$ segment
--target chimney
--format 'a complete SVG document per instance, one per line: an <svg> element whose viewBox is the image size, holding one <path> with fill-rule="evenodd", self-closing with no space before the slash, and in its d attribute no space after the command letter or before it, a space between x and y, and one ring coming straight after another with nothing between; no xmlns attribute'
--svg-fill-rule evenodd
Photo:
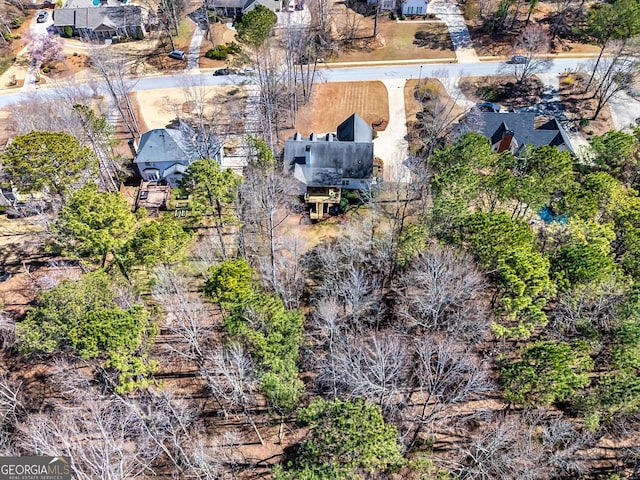
<svg viewBox="0 0 640 480"><path fill-rule="evenodd" d="M499 144L497 149L497 153L500 153L507 150L510 150L514 135L514 132L510 130L505 130Z"/></svg>
<svg viewBox="0 0 640 480"><path fill-rule="evenodd" d="M334 139L334 137L332 133L327 133L325 138L327 142L332 142Z"/></svg>
<svg viewBox="0 0 640 480"><path fill-rule="evenodd" d="M311 163L311 146L309 145L308 144L305 148L305 165L310 165Z"/></svg>
<svg viewBox="0 0 640 480"><path fill-rule="evenodd" d="M302 136L300 132L296 132L293 139L296 141L300 141L302 140Z"/></svg>
<svg viewBox="0 0 640 480"><path fill-rule="evenodd" d="M137 138L133 137L128 140L128 145L134 159L137 156L139 143Z"/></svg>
<svg viewBox="0 0 640 480"><path fill-rule="evenodd" d="M315 133L311 133L310 138L309 136L310 141L314 141L313 142L317 141L317 134Z"/></svg>

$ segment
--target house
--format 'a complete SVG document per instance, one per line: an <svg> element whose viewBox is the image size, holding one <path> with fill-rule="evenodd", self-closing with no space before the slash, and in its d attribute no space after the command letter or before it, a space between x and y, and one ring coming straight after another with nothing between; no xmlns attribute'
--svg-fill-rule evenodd
<svg viewBox="0 0 640 480"><path fill-rule="evenodd" d="M501 113L482 111L473 111L456 127L459 133L470 132L468 131L479 133L490 139L493 150L499 153L508 149L517 156L525 145L541 146L546 145L555 146L561 151L567 151L575 153L567 134L563 127L555 118L540 116L530 112L515 112Z"/></svg>
<svg viewBox="0 0 640 480"><path fill-rule="evenodd" d="M363 119L354 113L337 127L336 134L330 133L320 136L314 133L304 139L299 132L284 143L284 165L299 183L306 202L310 205L312 219L322 218L332 205L339 205L341 198L341 190L369 190L374 181L373 176L373 130Z"/></svg>
<svg viewBox="0 0 640 480"><path fill-rule="evenodd" d="M186 124L181 123L179 129L171 129L167 128L150 130L140 137L139 143L132 138L129 142L134 158L134 162L144 182L164 182L172 187L176 187L183 174L193 162L203 159L211 159L221 163L223 159L223 150L222 143L213 135L204 136L197 133Z"/></svg>
<svg viewBox="0 0 640 480"><path fill-rule="evenodd" d="M380 11L395 11L400 10L401 14L406 15L426 15L428 2L427 0L367 0L367 3L371 5L379 5Z"/></svg>
<svg viewBox="0 0 640 480"><path fill-rule="evenodd" d="M427 11L427 6L428 2L425 0L405 0L401 2L401 13L404 15L426 15Z"/></svg>
<svg viewBox="0 0 640 480"><path fill-rule="evenodd" d="M282 10L282 0L207 0L207 8L214 11L218 14L226 17L233 18L250 11L258 5L262 5L268 9L275 12Z"/></svg>
<svg viewBox="0 0 640 480"><path fill-rule="evenodd" d="M62 8L53 11L53 25L59 35L68 35L70 28L73 36L79 36L83 38L103 40L121 36L138 39L142 39L146 35L147 13L142 7L127 4L112 0L95 0L88 6L83 6L88 2L80 0L73 0Z"/></svg>

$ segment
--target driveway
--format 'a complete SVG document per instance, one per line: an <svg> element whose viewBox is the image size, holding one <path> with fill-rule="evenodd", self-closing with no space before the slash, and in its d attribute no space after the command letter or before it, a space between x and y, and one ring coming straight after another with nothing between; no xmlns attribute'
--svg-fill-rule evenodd
<svg viewBox="0 0 640 480"><path fill-rule="evenodd" d="M53 24L52 11L46 10L48 14L46 20L41 23L37 23L37 16L38 12L35 13L30 23L29 32L32 39L34 39L40 36L49 34L48 29ZM39 64L34 63L33 59L30 59L26 74L24 83L22 88L25 90L31 90L36 88L36 81L38 76Z"/></svg>
<svg viewBox="0 0 640 480"><path fill-rule="evenodd" d="M630 126L634 126L637 125L636 120L640 118L640 101L624 92L619 92L609 100L609 106L614 124L617 130L631 131Z"/></svg>
<svg viewBox="0 0 640 480"><path fill-rule="evenodd" d="M284 11L276 13L277 17L277 24L276 28L297 27L301 27L310 24L311 20L311 16L307 7L302 10L296 10L292 12Z"/></svg>
<svg viewBox="0 0 640 480"><path fill-rule="evenodd" d="M378 134L374 142L374 155L382 159L384 163L383 173L385 182L410 182L410 171L405 165L408 155L406 116L404 94L405 78L396 80L382 80L387 90L389 107L389 121L386 129Z"/></svg>
<svg viewBox="0 0 640 480"><path fill-rule="evenodd" d="M458 63L473 63L480 61L473 47L469 33L463 16L457 4L450 0L436 0L428 4L428 12L434 14L447 25Z"/></svg>

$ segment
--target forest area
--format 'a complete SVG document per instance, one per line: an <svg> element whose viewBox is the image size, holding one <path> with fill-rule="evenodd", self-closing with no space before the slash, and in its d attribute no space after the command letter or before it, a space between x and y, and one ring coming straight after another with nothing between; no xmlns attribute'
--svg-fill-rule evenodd
<svg viewBox="0 0 640 480"><path fill-rule="evenodd" d="M0 389L2 455L69 455L76 478L400 478L466 479L635 478L639 467L640 297L637 286L640 213L637 183L640 133L611 132L592 141L588 165L553 147L528 148L522 155L493 152L486 138L466 133L416 167L411 183L387 184L342 215L336 233L314 242L302 242L313 225L285 230L301 206L288 177L264 140L252 137L253 159L242 179L209 159L191 164L179 188L193 198L194 214L180 220L169 214L155 220L132 210L119 191L102 191L85 173L97 169L96 155L65 133L33 132L16 137L1 156L6 174L22 178L24 188L48 189L58 210L46 229L46 249L57 254L63 274L42 279L38 301L21 319L5 313L2 318L3 366ZM55 156L57 175L39 169L37 157L50 162ZM25 178L23 158L29 158L33 175ZM537 213L543 210L553 218L544 222Z"/></svg>
<svg viewBox="0 0 640 480"><path fill-rule="evenodd" d="M280 127L296 117L292 91L311 89L320 52L311 41L299 52L309 58L301 83L284 90L272 58L259 50L274 26L273 16L255 8L256 29L240 29L240 40L256 57L264 135L248 137L251 157L242 177L206 158L191 164L181 178L176 195L190 200L190 214L178 218L171 210L154 219L143 208L135 211L116 185L129 174L105 116L79 95L14 115L17 134L0 155L3 175L23 193L36 193L16 220L38 224L37 247L51 260L32 281L38 297L22 312L0 309L0 454L69 456L74 479L394 479L453 480L638 479L640 472L640 129L594 136L584 156L546 146L496 154L485 137L468 132L444 142L445 131L422 127L422 153L413 158L409 182L388 182L352 200L342 215L314 225L309 222L296 185L273 149ZM111 60L114 102L129 133L135 134L135 111L121 98L128 98L124 70ZM47 131L52 119L66 131ZM294 47L307 38L288 38Z"/></svg>

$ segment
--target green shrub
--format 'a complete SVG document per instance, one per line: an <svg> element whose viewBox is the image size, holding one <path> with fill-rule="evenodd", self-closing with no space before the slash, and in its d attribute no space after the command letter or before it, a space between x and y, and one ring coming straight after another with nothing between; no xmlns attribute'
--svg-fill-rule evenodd
<svg viewBox="0 0 640 480"><path fill-rule="evenodd" d="M207 51L204 57L216 60L221 60L223 61L227 59L228 55L232 55L237 53L237 45L232 44L230 45L219 45L214 48Z"/></svg>
<svg viewBox="0 0 640 480"><path fill-rule="evenodd" d="M395 12L391 11L389 15L389 18L392 20L396 20L397 18L397 16Z"/></svg>
<svg viewBox="0 0 640 480"><path fill-rule="evenodd" d="M494 87L489 85L485 86L478 87L477 93L479 97L486 101L492 102L498 100L499 96Z"/></svg>
<svg viewBox="0 0 640 480"><path fill-rule="evenodd" d="M51 71L51 68L48 66L46 66L42 68L42 73L47 74Z"/></svg>
<svg viewBox="0 0 640 480"><path fill-rule="evenodd" d="M402 21L406 20L406 15L402 14L400 18L400 20L404 20Z"/></svg>
<svg viewBox="0 0 640 480"><path fill-rule="evenodd" d="M24 20L24 17L14 16L11 21L13 29L14 28L18 28L23 24Z"/></svg>
<svg viewBox="0 0 640 480"><path fill-rule="evenodd" d="M585 118L581 118L579 122L580 127L584 127L582 128L589 126L590 122L590 120Z"/></svg>
<svg viewBox="0 0 640 480"><path fill-rule="evenodd" d="M64 26L63 29L63 34L62 36L66 38L69 38L73 36L73 28L70 26Z"/></svg>
<svg viewBox="0 0 640 480"><path fill-rule="evenodd" d="M476 0L467 0L463 6L463 15L466 20L472 20L476 18L480 15L480 9L478 4Z"/></svg>

